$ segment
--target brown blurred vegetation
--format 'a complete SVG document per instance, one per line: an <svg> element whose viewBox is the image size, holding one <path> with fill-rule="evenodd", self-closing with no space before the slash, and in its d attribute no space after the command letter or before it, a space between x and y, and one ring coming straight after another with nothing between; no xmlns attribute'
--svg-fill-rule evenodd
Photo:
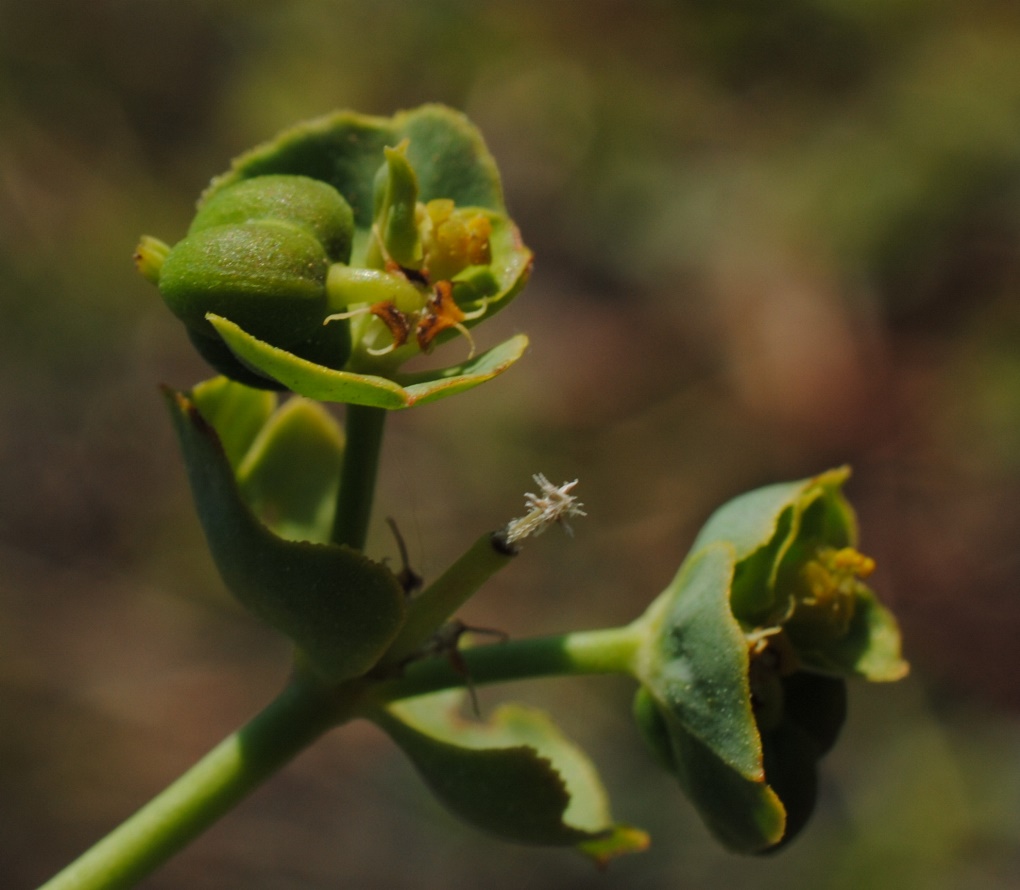
<svg viewBox="0 0 1020 890"><path fill-rule="evenodd" d="M0 0L0 874L4 888L32 887L110 828L265 702L286 676L287 648L228 601L205 553L156 383L188 386L209 374L129 259L139 233L179 238L202 185L235 154L295 120L344 106L381 114L436 99L466 110L483 129L504 171L507 200L538 260L531 286L481 337L528 331L533 349L512 374L460 398L391 418L373 553L396 556L381 517L397 518L419 571L432 577L478 533L516 516L533 472L574 479L589 512L573 540L549 532L472 603L464 617L517 635L615 623L633 618L671 577L702 519L723 499L746 488L851 462L865 548L879 560L876 586L902 617L913 677L896 688L853 688L845 739L825 764L818 818L793 848L770 860L740 861L718 850L628 726L629 687L612 681L552 682L508 690L548 706L600 763L620 818L652 829L653 850L600 876L570 853L514 848L475 834L442 813L386 741L355 726L313 749L145 886L168 888L425 888L1012 887L1020 885L1020 658L1020 87L1020 6L989 0L686 0L682 2L219 2Z"/></svg>

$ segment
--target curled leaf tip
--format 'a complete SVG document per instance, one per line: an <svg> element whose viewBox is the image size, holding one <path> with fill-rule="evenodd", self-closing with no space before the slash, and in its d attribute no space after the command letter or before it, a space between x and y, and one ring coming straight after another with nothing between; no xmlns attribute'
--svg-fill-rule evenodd
<svg viewBox="0 0 1020 890"><path fill-rule="evenodd" d="M170 246L152 236L142 236L134 254L133 258L137 271L152 284L158 284L161 270L164 262L170 251Z"/></svg>
<svg viewBox="0 0 1020 890"><path fill-rule="evenodd" d="M576 849L591 860L601 872L607 870L612 860L627 855L644 852L650 847L650 835L642 829L626 825L615 825L605 836L578 844Z"/></svg>
<svg viewBox="0 0 1020 890"><path fill-rule="evenodd" d="M198 431L206 435L215 435L211 426L200 411L196 403L187 393L179 391L165 384L160 384L160 389L171 408L179 412L180 416L185 419Z"/></svg>

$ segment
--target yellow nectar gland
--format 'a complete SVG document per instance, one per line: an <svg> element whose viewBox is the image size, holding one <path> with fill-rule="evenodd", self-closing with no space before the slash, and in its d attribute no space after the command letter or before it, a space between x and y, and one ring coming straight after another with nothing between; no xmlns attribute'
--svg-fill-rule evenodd
<svg viewBox="0 0 1020 890"><path fill-rule="evenodd" d="M453 201L448 199L435 199L424 205L419 205L417 215L423 243L423 262L433 280L447 280L471 265L488 265L492 262L490 241L492 226L488 217L481 213L456 209Z"/></svg>
<svg viewBox="0 0 1020 890"><path fill-rule="evenodd" d="M829 625L841 636L848 631L855 612L856 596L861 585L859 580L867 577L875 570L875 561L852 548L847 547L838 550L831 548L819 548L815 559L808 561L800 571L806 590L795 602L794 610L798 617L806 617L805 612Z"/></svg>

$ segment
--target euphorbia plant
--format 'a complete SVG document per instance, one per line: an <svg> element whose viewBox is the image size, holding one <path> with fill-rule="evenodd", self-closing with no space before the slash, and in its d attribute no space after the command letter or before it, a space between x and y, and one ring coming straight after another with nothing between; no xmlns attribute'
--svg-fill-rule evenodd
<svg viewBox="0 0 1020 890"><path fill-rule="evenodd" d="M814 805L817 763L836 741L845 711L845 679L894 680L906 674L895 620L864 583L874 564L858 551L855 516L841 492L846 469L751 492L721 507L706 523L670 586L627 626L467 646L457 611L494 573L513 563L527 538L584 513L571 482L557 486L538 474L523 516L480 538L427 587L406 565L399 571L364 550L386 415L478 386L512 366L528 342L520 335L477 356L470 329L504 307L526 283L532 260L505 208L497 168L474 126L449 108L429 106L384 119L343 112L300 125L242 156L205 191L188 232L173 246L144 237L135 261L185 327L197 350L221 375L185 391L165 390L201 523L224 583L240 604L294 642L294 669L283 691L266 709L45 886L53 888L126 888L162 863L323 733L360 718L374 722L405 752L438 798L458 816L509 841L576 848L599 863L648 845L643 831L614 821L594 766L542 712L508 704L483 720L463 703L473 685L555 675L621 673L637 681L633 715L654 756L678 781L720 842L736 852L761 853L789 842L805 824ZM453 338L464 359L436 370L404 372L402 363ZM344 404L343 430L320 402Z"/></svg>

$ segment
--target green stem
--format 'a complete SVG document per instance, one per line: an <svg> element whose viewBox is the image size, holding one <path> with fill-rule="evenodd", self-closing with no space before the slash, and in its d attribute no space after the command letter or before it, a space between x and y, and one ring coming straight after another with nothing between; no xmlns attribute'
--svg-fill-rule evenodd
<svg viewBox="0 0 1020 890"><path fill-rule="evenodd" d="M130 887L164 863L326 731L349 718L354 695L353 688L346 698L308 678L293 680L269 706L238 731L224 740L176 781L43 886L40 890L113 890Z"/></svg>
<svg viewBox="0 0 1020 890"><path fill-rule="evenodd" d="M460 652L466 670L462 672L445 658L433 658L410 664L402 677L377 684L364 700L379 704L464 686L466 682L487 684L554 676L621 673L633 675L635 657L643 638L643 630L636 624L626 626L511 641L465 649Z"/></svg>
<svg viewBox="0 0 1020 890"><path fill-rule="evenodd" d="M511 561L516 552L500 541L497 535L487 534L480 538L434 582L410 603L405 621L398 636L381 662L385 666L400 664L420 649L439 628L492 576Z"/></svg>
<svg viewBox="0 0 1020 890"><path fill-rule="evenodd" d="M634 658L642 637L636 625L507 642L462 651L466 674L441 657L411 664L401 678L376 682L370 691L361 680L338 688L323 686L308 674L297 676L269 706L241 729L227 738L160 794L39 889L44 890L118 890L127 889L159 867L328 730L392 701L463 686L467 681L482 684L558 675L632 673Z"/></svg>
<svg viewBox="0 0 1020 890"><path fill-rule="evenodd" d="M387 413L385 409L347 404L345 420L346 441L332 539L335 543L347 545L358 550L364 550L371 514L385 422Z"/></svg>

